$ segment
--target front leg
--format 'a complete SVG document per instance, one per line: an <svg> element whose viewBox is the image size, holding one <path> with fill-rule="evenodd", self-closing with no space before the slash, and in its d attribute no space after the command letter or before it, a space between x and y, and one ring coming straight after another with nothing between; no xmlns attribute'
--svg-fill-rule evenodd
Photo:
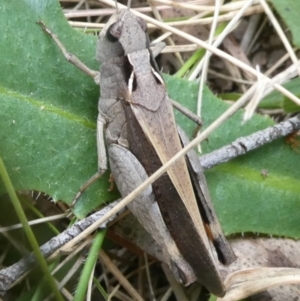
<svg viewBox="0 0 300 301"><path fill-rule="evenodd" d="M100 81L100 75L98 71L95 71L91 69L87 66L80 60L74 55L68 51L67 50L63 44L55 34L46 26L44 22L40 21L36 22L41 26L45 33L47 33L54 41L57 45L68 62L69 62L75 66L89 76L93 78L96 84L99 85Z"/></svg>

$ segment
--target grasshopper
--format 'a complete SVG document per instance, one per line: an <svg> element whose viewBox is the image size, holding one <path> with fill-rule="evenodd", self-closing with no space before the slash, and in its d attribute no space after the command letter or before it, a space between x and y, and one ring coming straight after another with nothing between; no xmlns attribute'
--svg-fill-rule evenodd
<svg viewBox="0 0 300 301"><path fill-rule="evenodd" d="M97 50L97 58L101 64L101 73L90 70L76 58L72 57L71 62L92 77L101 85L97 126L98 173L89 180L76 198L81 194L84 188L104 173L107 168L107 158L104 143L104 128L111 170L118 188L124 197L179 151L186 142L184 134L178 134L173 112L172 103L167 94L164 83L150 49L146 23L134 15L129 9L119 11L113 15L99 35ZM204 175L195 153L190 152L187 157L180 160L131 203L128 207L147 230L162 247L168 264L176 278L184 284L190 284L195 276L209 291L221 297L225 294L225 288L216 266L208 236L211 236L219 258L222 263L229 264L236 258L223 234L211 202ZM67 57L67 52L57 38L44 26L45 31L52 36ZM206 231L205 225L209 226Z"/></svg>

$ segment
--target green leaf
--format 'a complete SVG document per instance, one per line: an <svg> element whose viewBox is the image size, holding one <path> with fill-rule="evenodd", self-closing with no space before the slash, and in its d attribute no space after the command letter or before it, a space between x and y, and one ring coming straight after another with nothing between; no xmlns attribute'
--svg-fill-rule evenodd
<svg viewBox="0 0 300 301"><path fill-rule="evenodd" d="M97 171L97 160L95 131L99 88L86 76L66 61L54 43L35 22L41 19L56 33L68 49L93 69L99 68L94 58L96 37L87 36L70 28L62 15L58 2L51 0L22 1L16 4L12 1L5 1L0 8L0 40L2 58L0 62L0 152L16 189L33 189L45 192L58 200L70 203L81 185ZM209 186L218 216L226 233L255 232L282 235L296 238L300 237L299 221L300 217L300 154L291 148L281 139L248 154L207 171ZM274 123L268 117L256 116L248 123L242 125L242 112L239 112L218 129L202 145L203 152L209 152L231 142L237 138L267 127ZM81 218L98 205L116 198L118 194L108 192L109 183L107 177L94 184L83 196L76 205L76 214ZM197 84L166 76L168 90L171 97L193 110L196 106L198 88ZM203 115L206 127L229 107L213 95L206 89L204 93ZM178 122L191 134L194 128L193 124L176 112ZM261 174L262 169L268 169L268 177L264 178ZM5 191L0 183L0 192Z"/></svg>
<svg viewBox="0 0 300 301"><path fill-rule="evenodd" d="M277 11L280 15L290 30L292 34L293 42L295 46L300 47L300 27L299 20L300 2L297 0L270 0L270 1L274 6Z"/></svg>

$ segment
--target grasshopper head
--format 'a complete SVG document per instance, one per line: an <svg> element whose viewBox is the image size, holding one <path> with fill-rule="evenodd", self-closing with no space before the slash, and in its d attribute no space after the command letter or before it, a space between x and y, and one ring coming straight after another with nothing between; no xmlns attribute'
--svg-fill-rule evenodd
<svg viewBox="0 0 300 301"><path fill-rule="evenodd" d="M121 10L119 13L119 18L115 23L110 26L109 30L111 37L118 40L122 46L124 50L125 55L141 50L148 48L148 40L146 32L147 30L147 25L145 21L140 18L136 16L129 10Z"/></svg>

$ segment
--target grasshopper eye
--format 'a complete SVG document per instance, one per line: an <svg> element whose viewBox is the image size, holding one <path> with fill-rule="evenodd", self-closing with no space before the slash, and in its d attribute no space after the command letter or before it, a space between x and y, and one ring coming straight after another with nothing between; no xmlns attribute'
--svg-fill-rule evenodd
<svg viewBox="0 0 300 301"><path fill-rule="evenodd" d="M119 32L117 25L116 27L116 23L115 23L111 25L108 29L106 33L106 36L109 41L113 43L117 42L120 36L120 30Z"/></svg>

